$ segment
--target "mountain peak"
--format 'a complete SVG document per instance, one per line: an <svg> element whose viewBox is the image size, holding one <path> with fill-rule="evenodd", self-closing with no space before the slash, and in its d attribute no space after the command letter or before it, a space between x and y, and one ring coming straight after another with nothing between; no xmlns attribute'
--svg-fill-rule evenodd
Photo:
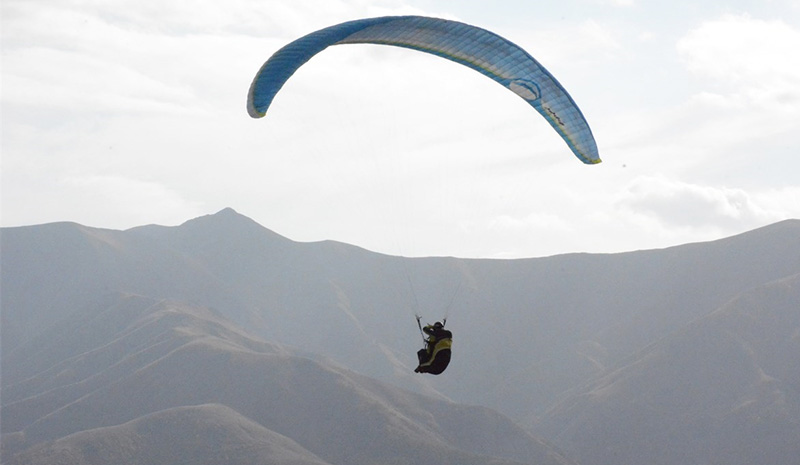
<svg viewBox="0 0 800 465"><path fill-rule="evenodd" d="M234 218L238 217L242 218L246 218L245 216L239 213L231 207L227 207L209 216L224 218Z"/></svg>
<svg viewBox="0 0 800 465"><path fill-rule="evenodd" d="M181 230L193 235L197 234L201 234L205 236L224 236L244 239L247 238L258 238L291 242L291 240L264 227L252 219L239 213L232 208L227 207L214 214L206 215L187 221L178 227Z"/></svg>
<svg viewBox="0 0 800 465"><path fill-rule="evenodd" d="M201 216L193 219L188 220L181 225L181 227L196 223L212 223L227 222L225 223L237 222L246 223L244 222L255 223L253 220L239 213L231 207L227 207L217 212Z"/></svg>

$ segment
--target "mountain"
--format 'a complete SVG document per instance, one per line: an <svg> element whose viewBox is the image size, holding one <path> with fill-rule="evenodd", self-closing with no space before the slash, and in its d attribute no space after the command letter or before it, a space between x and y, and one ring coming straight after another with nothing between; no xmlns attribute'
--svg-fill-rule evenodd
<svg viewBox="0 0 800 465"><path fill-rule="evenodd" d="M56 441L90 428L116 427L157 411L185 406L222 404L275 433L291 438L312 454L332 463L347 454L320 455L329 445L314 447L265 419L254 405L219 401L218 392L237 398L257 395L249 391L233 391L224 383L190 402L160 403L157 410L137 407L111 416L101 426L81 417L79 411L99 412L133 398L146 404L160 397L144 384L128 390L101 388L131 367L160 383L179 383L181 390L194 391L205 385L207 371L173 378L163 363L183 354L223 371L219 344L184 344L185 331L159 330L158 345L95 339L108 332L85 315L90 309L101 312L115 328L129 326L114 319L139 312L137 299L170 303L172 319L187 313L214 323L213 328L259 355L253 370L320 378L315 370L273 366L280 357L319 368L332 379L359 378L357 385L389 385L425 394L426 402L465 403L498 410L587 463L615 463L616 458L664 457L654 463L716 463L714 457L727 457L725 437L744 437L742 431L751 431L749 458L786 457L793 453L797 382L795 365L782 360L780 350L761 350L756 366L773 382L759 384L736 373L754 369L744 350L724 338L733 330L708 330L716 339L689 337L697 327L710 328L733 302L749 302L753 309L777 306L766 290L792 281L800 272L800 221L789 220L718 241L618 254L574 254L518 260L468 260L449 257L408 258L387 256L338 242L299 243L275 233L230 209L173 227L146 226L119 232L66 223L2 229L2 262L3 443L6 450L28 448L41 441ZM414 315L420 311L428 321L448 316L447 328L454 332L453 360L445 375L423 377L412 372L420 342ZM698 405L714 405L714 389L731 388L725 398L743 402L754 385L785 399L780 415L756 415L764 424L756 427L717 405L708 417ZM467 445L480 444L477 432L463 442L443 441L458 453L481 454ZM773 333L766 331L752 335L746 347L771 347ZM164 324L150 316L142 329L131 330L131 338ZM678 339L693 349L674 354L664 348ZM740 322L763 321L769 327L769 313L752 313ZM681 389L667 382L670 375L700 389ZM128 355L120 360L92 347L106 347ZM800 307L795 295L789 292L785 313ZM66 366L60 362L66 353L84 362ZM720 358L714 371L696 362ZM414 434L400 442L419 445L423 435ZM387 422L395 417L384 410L373 417ZM486 453L506 460L532 456ZM685 434L689 430L695 439L675 448ZM388 411L420 408L390 404ZM402 414L417 421L430 414ZM170 369L189 369L185 363L174 362ZM58 429L65 424L79 425L81 429ZM764 431L786 431L789 436L773 435ZM325 391L332 399L345 394ZM458 429L473 422L460 419ZM713 385L729 378L736 382ZM52 345L62 337L66 345Z"/></svg>
<svg viewBox="0 0 800 465"><path fill-rule="evenodd" d="M800 273L744 292L708 316L696 320L683 329L653 344L630 359L627 364L588 384L554 407L542 420L541 432L570 448L582 464L697 463L727 465L770 464L775 465L796 463L800 457Z"/></svg>
<svg viewBox="0 0 800 465"><path fill-rule="evenodd" d="M742 291L800 272L800 221L791 220L723 240L655 250L615 254L577 254L522 260L464 260L446 257L412 258L391 257L337 242L298 243L277 234L228 208L175 227L147 226L124 231L102 230L69 223L2 229L3 354L11 354L22 341L59 324L74 309L98 304L99 296L114 291L190 303L214 309L264 339L322 355L359 372L405 388L497 409L530 427L566 391L614 367L653 342L710 313ZM454 357L447 377L423 378L412 372L420 342L413 315L420 311L428 322L449 314L448 328L454 332Z"/></svg>
<svg viewBox="0 0 800 465"><path fill-rule="evenodd" d="M176 463L207 464L241 464L266 463L278 465L328 465L323 460L304 449L292 440L273 432L250 420L231 409L218 403L168 409L144 416L120 425L78 432L51 442L39 444L13 457L9 462L13 465L67 463L75 465L122 463L133 465Z"/></svg>
<svg viewBox="0 0 800 465"><path fill-rule="evenodd" d="M391 387L329 363L311 360L254 337L210 309L134 295L105 295L103 304L75 311L70 319L22 345L3 359L2 463L21 464L82 463L234 463L339 464L426 463L433 457L443 464L519 464L529 460L555 465L571 463L550 447L529 435L504 416L485 408L464 406Z"/></svg>

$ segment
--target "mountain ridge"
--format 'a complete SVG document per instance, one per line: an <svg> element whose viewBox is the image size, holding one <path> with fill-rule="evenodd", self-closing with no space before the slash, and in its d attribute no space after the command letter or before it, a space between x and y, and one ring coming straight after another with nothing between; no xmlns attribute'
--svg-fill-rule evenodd
<svg viewBox="0 0 800 465"><path fill-rule="evenodd" d="M160 357L189 334L227 327L229 336L267 341L275 351L286 351L437 398L493 408L586 460L584 453L572 443L577 434L599 424L589 403L583 413L564 407L585 389L638 361L662 341L670 340L751 290L755 300L769 298L755 291L800 273L800 220L789 220L721 240L616 254L570 254L528 259L462 259L451 257L398 258L331 241L294 242L229 209L174 227L146 226L123 231L102 230L69 223L2 229L2 328L4 425L18 425L16 413L25 409L31 418L84 388L151 357ZM96 376L54 386L80 372L77 360L93 366L100 358L83 354L70 365L60 365L32 346L55 338L59 329L75 330L81 312L106 305L121 295L194 309L209 318L224 318L228 323L215 329L198 327L131 357ZM454 357L445 376L424 378L412 372L420 340L413 314L438 319L448 315L448 328L454 332ZM795 386L798 381L784 370L779 376L762 370L785 385ZM6 363L39 353L40 358L9 367ZM684 352L676 366L692 367L691 355ZM5 442L11 444L20 437L14 427ZM705 457L697 447L690 457ZM645 442L645 436L621 429ZM131 421L130 414L114 421ZM21 396L29 391L42 397Z"/></svg>
<svg viewBox="0 0 800 465"><path fill-rule="evenodd" d="M59 323L72 309L94 304L98 296L117 291L187 302L219 310L237 324L248 327L267 340L297 345L293 334L312 334L301 345L311 353L323 354L354 369L423 393L436 390L463 401L493 396L488 405L515 416L522 412L505 401L510 397L531 395L521 391L531 386L538 390L536 406L556 399L564 389L606 369L665 334L711 312L740 291L800 271L800 221L790 220L718 241L619 254L574 254L515 260L460 259L449 257L405 258L372 253L364 249L333 242L298 243L278 235L229 208L174 227L148 227L124 231L96 230L74 224L3 230L3 274L5 307L3 353L13 352L17 337ZM415 314L437 319L450 313L458 354L452 368L464 361L474 364L487 354L496 364L482 366L483 374L466 383L432 383L413 375ZM484 334L503 334L520 344L520 353L536 354L542 362L510 357ZM531 426L543 411L540 407L518 419ZM499 391L491 379L514 379ZM56 278L40 284L42 275ZM26 264L16 256L32 258Z"/></svg>
<svg viewBox="0 0 800 465"><path fill-rule="evenodd" d="M117 458L122 451L105 448L104 443L159 442L158 435L150 431L144 439L131 424L152 424L153 416L163 415L162 422L173 423L185 433L219 423L223 435L213 445L223 449L233 447L231 441L248 450L259 449L258 442L233 433L242 422L271 445L278 435L302 446L288 451L309 463L393 463L392 457L404 456L409 463L425 463L425 457L442 456L445 463L480 464L490 462L509 465L522 463L521 457L541 457L545 464L571 464L546 444L529 435L505 417L485 409L459 405L391 387L328 363L311 360L249 335L214 312L184 304L121 294L112 306L85 309L75 326L86 331L65 330L57 337L48 337L34 346L45 346L41 352L24 350L3 364L13 379L3 376L3 453L15 463L48 463L54 457L86 458L76 454L74 443L97 442L94 447ZM227 413L221 421L206 412L195 412L201 419L175 419L175 409L200 405L222 405ZM20 381L14 384L15 364L35 373L19 375ZM462 420L476 426L476 431L458 431ZM160 440L162 453L170 454L168 445ZM123 439L108 440L121 429ZM148 457L144 448L136 447L140 456ZM90 463L98 463L98 451Z"/></svg>
<svg viewBox="0 0 800 465"><path fill-rule="evenodd" d="M154 464L163 463L230 464L273 463L277 465L330 465L289 438L273 432L239 414L234 410L219 404L205 404L196 406L177 407L149 414L119 425L77 432L51 442L40 444L12 458L8 463L14 465L41 463L68 463L78 465L101 463ZM219 436L234 437L226 441L226 447L219 450ZM174 451L191 451L191 458L178 454Z"/></svg>
<svg viewBox="0 0 800 465"><path fill-rule="evenodd" d="M619 367L575 390L546 414L539 424L539 433L553 439L563 447L569 446L575 457L584 465L615 463L623 465L659 461L679 463L689 460L712 464L786 464L800 456L800 355L800 273L743 292L711 314L694 321L682 330L653 343ZM647 445L628 440L640 435L649 437Z"/></svg>

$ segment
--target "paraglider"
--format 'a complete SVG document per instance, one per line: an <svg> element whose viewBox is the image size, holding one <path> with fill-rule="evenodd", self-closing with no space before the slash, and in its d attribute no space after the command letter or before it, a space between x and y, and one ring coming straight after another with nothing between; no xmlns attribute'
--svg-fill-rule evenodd
<svg viewBox="0 0 800 465"><path fill-rule="evenodd" d="M522 98L540 113L559 134L578 158L589 165L601 162L595 140L586 120L569 94L547 70L522 48L490 31L456 21L420 16L389 16L355 20L328 27L311 33L288 44L272 55L259 70L249 89L247 107L249 114L255 118L263 117L280 89L296 70L315 55L331 45L344 44L383 44L413 49L442 57L472 68L499 83Z"/></svg>
<svg viewBox="0 0 800 465"><path fill-rule="evenodd" d="M427 337L425 340L425 347L417 352L419 364L414 371L417 373L427 373L435 375L441 374L448 366L451 358L452 338L452 332L448 330L444 329L444 322L437 322L432 325L420 326L421 330Z"/></svg>
<svg viewBox="0 0 800 465"><path fill-rule="evenodd" d="M535 59L524 50L501 36L484 29L452 20L419 16L388 16L350 21L318 30L289 43L273 54L262 66L251 83L248 94L247 109L250 116L257 119L264 116L281 88L302 65L329 46L343 44L376 44L396 46L432 54L466 66L492 79L523 99L548 121L578 159L587 164L596 164L601 162L594 137L584 116L564 87ZM447 368L451 357L452 333L444 328L445 320L423 328L417 315L417 322L425 344L417 353L419 364L414 372L438 375Z"/></svg>

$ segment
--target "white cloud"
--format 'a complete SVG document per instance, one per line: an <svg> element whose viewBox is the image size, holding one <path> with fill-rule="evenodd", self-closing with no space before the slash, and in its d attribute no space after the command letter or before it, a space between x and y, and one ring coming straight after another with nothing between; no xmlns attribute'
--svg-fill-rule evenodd
<svg viewBox="0 0 800 465"><path fill-rule="evenodd" d="M95 218L102 218L106 221L126 225L130 227L153 222L164 224L176 224L176 218L181 218L189 211L198 216L206 213L201 203L188 200L172 189L151 181L108 175L71 176L63 179L58 184L59 194L81 204L67 206L80 212L71 219L93 227Z"/></svg>
<svg viewBox="0 0 800 465"><path fill-rule="evenodd" d="M587 63L603 63L616 56L623 51L624 33L611 25L595 19L587 19L579 22L566 24L558 23L544 23L539 27L509 33L507 37L528 51L547 68L551 70L583 66Z"/></svg>
<svg viewBox="0 0 800 465"><path fill-rule="evenodd" d="M752 193L740 188L733 188L693 184L666 178L662 176L643 176L633 180L624 190L617 204L633 213L649 217L656 220L665 227L689 228L698 230L713 229L725 232L758 226L790 217L800 215L800 188L785 188L778 190L769 190L759 193ZM790 199L798 201L795 205Z"/></svg>
<svg viewBox="0 0 800 465"><path fill-rule="evenodd" d="M765 20L752 18L748 15L732 15L728 14L719 19L705 22L684 36L677 44L678 51L689 70L698 76L711 79L721 87L719 91L729 94L731 98L746 98L750 103L760 106L773 106L800 112L800 30L781 20Z"/></svg>
<svg viewBox="0 0 800 465"><path fill-rule="evenodd" d="M605 4L609 4L613 6L622 7L631 7L635 5L637 1L633 0L601 0L600 3Z"/></svg>

